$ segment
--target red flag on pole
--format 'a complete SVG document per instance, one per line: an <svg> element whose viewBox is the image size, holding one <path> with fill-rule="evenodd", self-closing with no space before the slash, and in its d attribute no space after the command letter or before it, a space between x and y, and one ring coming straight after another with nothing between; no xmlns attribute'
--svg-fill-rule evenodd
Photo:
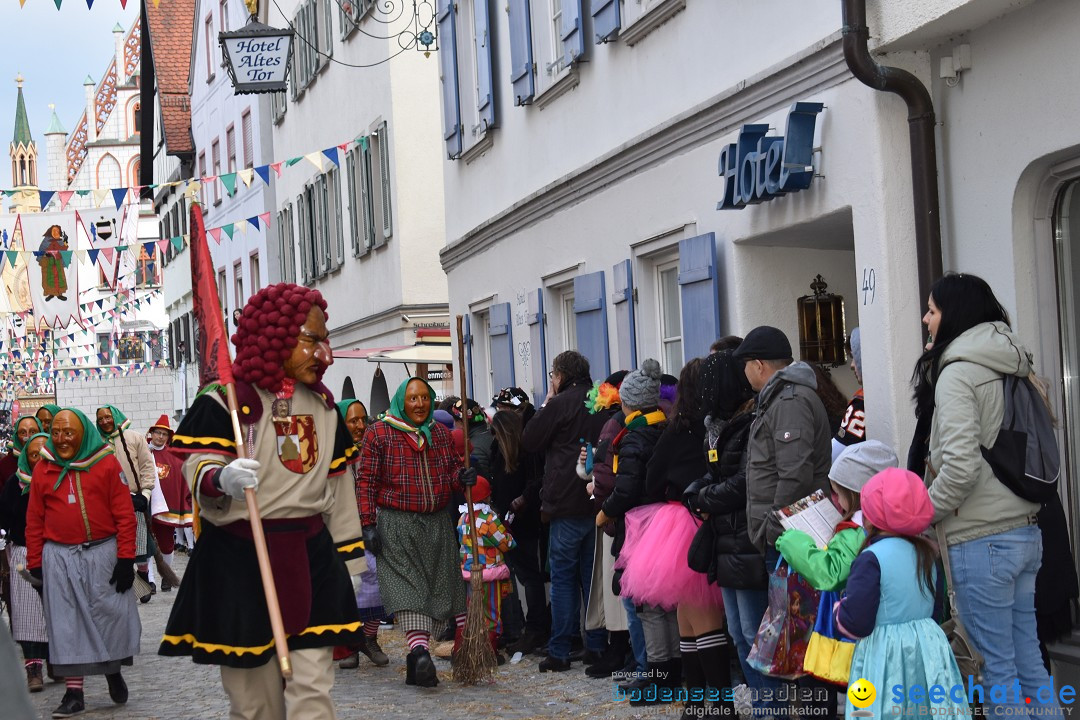
<svg viewBox="0 0 1080 720"><path fill-rule="evenodd" d="M198 324L198 338L199 382L201 388L210 383L230 384L234 382L228 346L229 342L224 322L215 280L215 271L208 245L201 207L196 203L192 203L190 219L191 241L191 267L194 314Z"/></svg>

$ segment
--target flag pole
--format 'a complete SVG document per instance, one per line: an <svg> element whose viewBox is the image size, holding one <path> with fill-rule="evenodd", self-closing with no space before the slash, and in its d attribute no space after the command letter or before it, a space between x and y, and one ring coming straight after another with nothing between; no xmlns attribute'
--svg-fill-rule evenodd
<svg viewBox="0 0 1080 720"><path fill-rule="evenodd" d="M239 419L239 407L228 349L228 338L223 323L221 307L200 206L197 202L191 202L190 209L191 251L193 304L199 321L200 337L200 386L215 380L224 388L235 442L237 459L245 459L248 455ZM292 678L292 669L282 617L255 490L249 487L245 489L245 499L270 623L281 674L286 681Z"/></svg>

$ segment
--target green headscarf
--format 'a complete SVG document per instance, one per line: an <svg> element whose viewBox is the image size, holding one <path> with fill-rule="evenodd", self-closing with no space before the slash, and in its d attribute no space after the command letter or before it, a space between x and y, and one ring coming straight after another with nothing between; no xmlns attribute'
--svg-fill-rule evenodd
<svg viewBox="0 0 1080 720"><path fill-rule="evenodd" d="M53 417L61 410L60 406L53 404L45 404L40 407L39 410L43 408L44 409L48 410Z"/></svg>
<svg viewBox="0 0 1080 720"><path fill-rule="evenodd" d="M433 419L435 407L435 393L426 380L414 376L407 379L400 385L391 401L390 407L383 417L383 422L406 434L419 450L423 450L425 443L431 443L431 426ZM422 382L428 390L431 401L427 418L422 423L418 424L408 417L404 406L407 386L414 380Z"/></svg>
<svg viewBox="0 0 1080 720"><path fill-rule="evenodd" d="M106 436L99 428L99 432L105 440L111 440L117 436L120 431L130 428L130 420L119 410L115 406L109 405L105 405L96 409L110 409L114 420L114 432ZM96 416L94 426L97 427L96 420Z"/></svg>
<svg viewBox="0 0 1080 720"><path fill-rule="evenodd" d="M26 495L29 491L33 468L30 467L27 453L24 453L19 456L17 474L22 494ZM28 438L25 444L27 446L36 438L44 438L47 442L50 438L50 435L43 433L36 433Z"/></svg>
<svg viewBox="0 0 1080 720"><path fill-rule="evenodd" d="M16 457L20 457L25 443L18 439L18 428L22 421L29 419L34 421L37 426L37 432L41 433L44 429L39 419L34 415L22 415L16 421L12 427L13 429L12 438L9 444L10 452Z"/></svg>
<svg viewBox="0 0 1080 720"><path fill-rule="evenodd" d="M357 399L347 399L337 402L336 404L343 418L347 418L348 409L354 404L360 403L363 407L363 403ZM366 406L364 406L365 410L366 413Z"/></svg>
<svg viewBox="0 0 1080 720"><path fill-rule="evenodd" d="M78 471L88 469L107 456L113 454L113 450L98 431L95 423L90 421L82 411L74 408L63 408L76 415L83 428L83 438L82 443L73 458L66 460L60 458L50 437L42 451L42 458L47 460L60 467L61 472L53 489L57 489L70 468Z"/></svg>

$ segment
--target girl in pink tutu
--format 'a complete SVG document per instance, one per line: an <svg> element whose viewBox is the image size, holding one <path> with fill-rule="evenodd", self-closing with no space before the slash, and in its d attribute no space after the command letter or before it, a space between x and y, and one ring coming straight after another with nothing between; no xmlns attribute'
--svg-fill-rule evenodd
<svg viewBox="0 0 1080 720"><path fill-rule="evenodd" d="M615 478L614 487L596 518L597 528L615 521L615 540L611 551L618 558L614 566L616 571L614 584L618 584L620 596L627 597L626 589L622 585L623 571L646 530L651 519L663 505L663 496L650 496L646 491L646 467L667 422L666 414L659 409L661 374L659 363L651 358L625 377L619 390L624 418L623 427L613 441L610 450ZM621 686L630 693L631 703L655 702L658 697L666 697L669 703L681 686L678 628L675 613L656 606L635 601L645 640L648 671L631 686Z"/></svg>
<svg viewBox="0 0 1080 720"><path fill-rule="evenodd" d="M637 602L658 606L665 610L676 610L683 674L687 687L687 716L703 710L707 698L716 702L724 689L731 687L730 666L730 647L724 628L724 609L721 589L704 574L692 570L687 563L688 550L701 522L680 502L687 487L709 473L705 450L705 427L700 395L702 359L692 359L683 369L679 378L677 398L667 427L657 444L647 469L646 495L664 499L630 556L623 578L623 590Z"/></svg>

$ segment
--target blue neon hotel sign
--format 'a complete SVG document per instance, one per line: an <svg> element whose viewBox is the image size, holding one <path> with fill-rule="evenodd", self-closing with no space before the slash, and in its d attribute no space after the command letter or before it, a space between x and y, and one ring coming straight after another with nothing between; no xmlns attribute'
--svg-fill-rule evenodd
<svg viewBox="0 0 1080 720"><path fill-rule="evenodd" d="M749 205L771 200L787 193L806 189L810 186L814 173L812 162L814 134L817 116L825 106L821 103L796 102L789 111L785 136L768 136L769 124L749 124L742 127L736 142L723 148L719 157L719 175L725 179L724 196L717 206L718 210L741 209Z"/></svg>

